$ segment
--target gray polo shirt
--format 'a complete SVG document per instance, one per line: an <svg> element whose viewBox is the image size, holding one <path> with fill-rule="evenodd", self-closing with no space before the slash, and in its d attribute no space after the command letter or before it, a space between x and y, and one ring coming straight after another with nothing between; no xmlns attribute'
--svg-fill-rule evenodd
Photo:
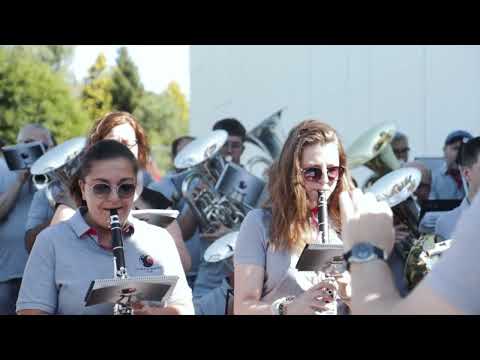
<svg viewBox="0 0 480 360"><path fill-rule="evenodd" d="M435 230L435 234L440 235L443 239L448 240L446 239L451 239L456 225L461 215L469 206L469 202L467 197L465 197L461 204L456 208L450 211L443 213L438 219L436 223Z"/></svg>
<svg viewBox="0 0 480 360"><path fill-rule="evenodd" d="M256 209L249 212L242 224L236 245L234 257L234 261L235 265L256 265L262 267L265 271L263 288L260 300L270 303L279 298L292 295L297 296L326 278L323 272L304 271L299 271L295 268L299 258L299 254L294 253L287 251L273 251L269 244L269 225L271 221L271 212L264 210ZM338 244L342 244L341 240L331 230L330 237L333 243Z"/></svg>
<svg viewBox="0 0 480 360"><path fill-rule="evenodd" d="M433 175L431 190L429 197L431 200L450 199L462 199L466 196L463 187L458 188L457 184L453 178L447 173L447 168L445 163L441 168L436 171Z"/></svg>
<svg viewBox="0 0 480 360"><path fill-rule="evenodd" d="M17 304L17 311L24 309L37 309L52 314L112 314L113 310L112 305L106 304L85 307L84 298L92 280L113 278L113 267L112 252L99 246L96 236L91 233L81 214L82 209L77 211L71 219L47 228L39 234L33 248L27 263ZM131 217L129 221L134 230L133 235L124 234L124 250L127 269L129 276L143 276L176 275L179 279L167 304L182 304L189 307L193 315L192 293L187 283L178 252L173 239L165 229L157 227ZM145 260L146 256L150 256L154 264Z"/></svg>
<svg viewBox="0 0 480 360"><path fill-rule="evenodd" d="M479 259L480 253L480 239L478 225L478 221L480 218L480 195L477 194L470 207L463 212L452 237L455 239L448 251L443 254L431 272L425 279L426 285L430 287L433 291L455 307L467 314L480 314L480 263Z"/></svg>
<svg viewBox="0 0 480 360"><path fill-rule="evenodd" d="M35 189L30 179L22 187L13 207L6 217L0 221L0 282L22 277L28 254L25 248L24 238L25 234L25 225L30 206L35 190ZM0 168L0 193L6 192L13 184L17 182L17 173L9 170L6 166Z"/></svg>
<svg viewBox="0 0 480 360"><path fill-rule="evenodd" d="M46 194L46 190L43 189L36 192L31 203L28 214L27 221L25 227L25 231L31 230L37 226L46 222L50 220L53 216L54 212L48 201Z"/></svg>

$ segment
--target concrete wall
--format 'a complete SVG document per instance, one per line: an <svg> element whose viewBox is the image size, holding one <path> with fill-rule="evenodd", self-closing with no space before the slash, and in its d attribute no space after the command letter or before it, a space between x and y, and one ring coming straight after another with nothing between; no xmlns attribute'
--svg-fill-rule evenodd
<svg viewBox="0 0 480 360"><path fill-rule="evenodd" d="M196 45L191 47L191 133L196 136L206 135L216 120L232 115L243 122L248 130L272 113L286 106L280 130L284 137L290 128L300 121L311 117L323 120L337 129L347 147L364 131L375 124L385 121L393 121L400 130L410 136L411 158L418 156L440 156L445 136L454 129L465 129L480 136L480 46L305 46L249 46L229 45L207 46Z"/></svg>

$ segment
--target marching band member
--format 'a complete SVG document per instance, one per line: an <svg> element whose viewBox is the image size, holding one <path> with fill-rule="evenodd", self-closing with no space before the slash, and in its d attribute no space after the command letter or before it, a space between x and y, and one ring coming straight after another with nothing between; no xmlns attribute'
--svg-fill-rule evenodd
<svg viewBox="0 0 480 360"><path fill-rule="evenodd" d="M348 274L344 273L333 281L326 281L323 272L299 272L295 267L301 252L306 244L314 242L318 235L317 212L318 191L325 191L328 202L329 236L331 243L342 243L338 236L341 229L339 202L339 194L343 191L350 191L353 187L346 163L346 155L342 144L335 130L327 124L313 120L308 120L301 123L290 131L279 158L272 166L269 175L268 189L270 196L265 208L250 211L241 226L234 257L235 269L235 286L234 309L235 314L312 314L325 312L330 303L334 302L333 292L338 291L339 296L348 302Z"/></svg>
<svg viewBox="0 0 480 360"><path fill-rule="evenodd" d="M104 139L109 139L118 141L126 145L138 160L142 173L143 181L143 185L146 186L151 183L151 178L146 170L147 162L149 155L149 147L147 137L144 130L136 118L132 115L126 112L111 112L96 121L91 130L87 140L86 148ZM191 266L191 259L184 242L181 231L176 220L166 227L174 239L181 257L183 267L187 273ZM59 222L70 218L75 211L65 203L58 206L58 207L52 220L51 224L55 224Z"/></svg>
<svg viewBox="0 0 480 360"><path fill-rule="evenodd" d="M36 193L30 170L10 171L5 161L0 167L0 292L0 315L15 315L15 304L22 279L22 276L28 255L23 242L25 234L24 230L30 205ZM17 144L38 141L44 144L45 149L51 148L54 144L52 136L49 130L39 124L28 124L19 131L17 138ZM36 227L41 228L41 225Z"/></svg>
<svg viewBox="0 0 480 360"><path fill-rule="evenodd" d="M138 163L134 155L127 146L112 140L103 140L88 148L82 159L82 163L71 184L70 191L78 207L73 216L67 220L43 230L39 235L28 260L17 303L17 314L112 314L113 308L111 304L100 304L85 308L84 299L91 281L100 278L112 278L112 235L109 226L110 209L117 209L123 231L126 265L131 276L173 275L180 277L170 297L165 304L158 304L138 302L133 305L136 314L144 315L157 314L193 314L192 294L187 282L175 244L170 234L164 229L129 216L132 206L137 183Z"/></svg>
<svg viewBox="0 0 480 360"><path fill-rule="evenodd" d="M452 210L441 215L436 223L435 234L439 236L443 239L451 239L455 226L462 212L469 207L480 188L480 137L475 137L462 145L460 149L458 160L460 170L467 184L467 193L460 206Z"/></svg>

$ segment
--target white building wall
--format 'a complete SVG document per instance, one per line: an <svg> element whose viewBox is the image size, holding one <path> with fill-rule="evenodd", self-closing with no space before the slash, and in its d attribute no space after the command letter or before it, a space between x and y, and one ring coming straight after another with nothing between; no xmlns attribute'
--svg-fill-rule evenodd
<svg viewBox="0 0 480 360"><path fill-rule="evenodd" d="M195 136L205 136L216 121L227 116L237 117L249 130L276 110L285 107L281 129L282 135L286 136L290 128L300 121L311 117L321 119L336 128L347 147L364 131L375 124L385 121L393 121L399 130L407 134L410 140L411 156L441 156L444 139L450 131L461 128L480 136L480 46L311 46L296 46L226 45L208 46L196 45L191 47L191 133Z"/></svg>

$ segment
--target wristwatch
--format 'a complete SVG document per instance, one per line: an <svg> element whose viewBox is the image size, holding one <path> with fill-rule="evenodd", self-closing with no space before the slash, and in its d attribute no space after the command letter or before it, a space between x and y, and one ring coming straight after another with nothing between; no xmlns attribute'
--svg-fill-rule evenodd
<svg viewBox="0 0 480 360"><path fill-rule="evenodd" d="M387 255L384 250L369 243L356 243L352 248L352 249L344 254L344 258L347 263L347 271L349 271L351 263L364 263L372 261L376 259L387 260Z"/></svg>

